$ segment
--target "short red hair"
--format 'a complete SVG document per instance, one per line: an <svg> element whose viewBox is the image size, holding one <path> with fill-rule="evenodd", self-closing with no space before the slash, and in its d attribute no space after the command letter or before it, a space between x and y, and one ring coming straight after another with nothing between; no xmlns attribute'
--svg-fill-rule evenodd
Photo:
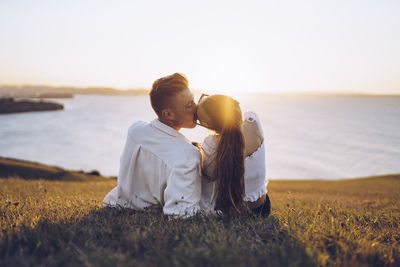
<svg viewBox="0 0 400 267"><path fill-rule="evenodd" d="M174 74L157 79L153 84L150 93L150 99L153 110L155 111L159 118L161 118L161 113L163 109L167 108L171 98L175 97L179 93L188 88L189 84L188 80L187 80L186 76L180 73L174 73Z"/></svg>

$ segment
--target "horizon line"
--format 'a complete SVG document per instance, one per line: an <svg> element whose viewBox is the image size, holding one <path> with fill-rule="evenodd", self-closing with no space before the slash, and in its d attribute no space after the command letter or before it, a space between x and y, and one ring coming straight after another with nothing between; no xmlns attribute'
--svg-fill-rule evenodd
<svg viewBox="0 0 400 267"><path fill-rule="evenodd" d="M259 91L241 92L235 92L235 94L245 94L278 96L289 96L294 95L298 96L302 95L317 96L372 96L400 96L400 93L387 93L365 92L361 92L329 91L305 91L287 91L277 92L269 91L263 92ZM23 84L0 84L0 90L4 87L14 87L19 89L23 88L32 87L40 87L56 89L58 88L81 89L108 89L122 92L127 91L141 91L145 90L150 91L150 88L142 87L136 87L124 88L109 86L84 86L62 85L36 84L31 84L27 83ZM206 92L213 93L209 90L202 90L194 88L189 89L195 92ZM226 93L225 91L220 93Z"/></svg>

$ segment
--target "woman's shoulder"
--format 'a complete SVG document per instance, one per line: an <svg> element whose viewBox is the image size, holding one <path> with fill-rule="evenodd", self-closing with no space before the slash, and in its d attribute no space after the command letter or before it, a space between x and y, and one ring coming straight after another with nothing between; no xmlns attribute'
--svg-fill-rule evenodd
<svg viewBox="0 0 400 267"><path fill-rule="evenodd" d="M208 154L212 153L216 148L217 143L218 139L218 135L214 134L210 134L212 135L209 135L204 139L202 145L201 143L201 148Z"/></svg>
<svg viewBox="0 0 400 267"><path fill-rule="evenodd" d="M248 156L255 152L261 145L264 140L263 133L258 115L254 112L253 111L249 111L244 113L243 131L245 140L245 155Z"/></svg>
<svg viewBox="0 0 400 267"><path fill-rule="evenodd" d="M257 120L259 120L259 118L256 112L252 111L245 111L243 115L245 120L249 119L250 117L250 121Z"/></svg>
<svg viewBox="0 0 400 267"><path fill-rule="evenodd" d="M261 133L263 134L262 128L261 126L261 122L259 117L257 113L253 111L245 111L243 115L244 119L244 123L249 124L256 123Z"/></svg>

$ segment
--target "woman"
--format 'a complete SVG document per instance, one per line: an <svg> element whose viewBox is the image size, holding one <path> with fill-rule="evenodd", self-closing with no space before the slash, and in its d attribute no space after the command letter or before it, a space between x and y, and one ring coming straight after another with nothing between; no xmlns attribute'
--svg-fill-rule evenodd
<svg viewBox="0 0 400 267"><path fill-rule="evenodd" d="M241 109L238 102L232 98L224 95L201 96L195 116L195 122L202 126L215 131L214 135L207 136L201 146L203 161L202 195L200 205L202 209L220 211L224 213L242 213L248 210L267 217L270 212L270 201L267 194L265 175L265 151L261 126L257 115L253 112L244 113L245 120L243 121Z"/></svg>

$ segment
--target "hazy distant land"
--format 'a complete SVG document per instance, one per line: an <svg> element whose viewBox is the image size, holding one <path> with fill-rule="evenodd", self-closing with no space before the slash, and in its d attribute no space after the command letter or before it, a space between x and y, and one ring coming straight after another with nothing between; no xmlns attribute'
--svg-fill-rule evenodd
<svg viewBox="0 0 400 267"><path fill-rule="evenodd" d="M255 95L264 96L278 96L282 97L305 96L326 97L400 97L400 94L387 94L367 93L345 92L319 92L306 91L302 92L282 92L278 93L266 92L260 92L254 93Z"/></svg>
<svg viewBox="0 0 400 267"><path fill-rule="evenodd" d="M38 102L26 100L15 100L18 99L35 98L39 99L56 98L72 98L76 95L146 95L150 91L146 89L139 89L121 90L105 87L90 87L86 88L70 87L58 87L39 85L26 85L22 86L8 85L0 85L0 114L24 112L58 110L63 109L63 105L58 103L46 102L42 101Z"/></svg>
<svg viewBox="0 0 400 267"><path fill-rule="evenodd" d="M141 95L147 95L151 89L141 88L137 88L124 90L110 87L83 87L61 86L35 85L0 85L0 97L27 98L71 98L75 95L128 95L132 96ZM255 95L266 96L314 96L327 97L338 96L361 97L371 97L384 96L399 97L399 94L379 94L348 92L313 92L304 91L302 92L258 92L250 93ZM203 93L203 90L195 89L191 89L195 94L199 94ZM204 91L210 94L213 92Z"/></svg>
<svg viewBox="0 0 400 267"><path fill-rule="evenodd" d="M0 97L28 98L70 98L74 95L144 95L148 94L149 90L142 88L135 89L121 90L109 87L89 87L85 88L81 87L72 87L62 86L58 87L42 85L25 85L21 86L11 85L0 85Z"/></svg>

